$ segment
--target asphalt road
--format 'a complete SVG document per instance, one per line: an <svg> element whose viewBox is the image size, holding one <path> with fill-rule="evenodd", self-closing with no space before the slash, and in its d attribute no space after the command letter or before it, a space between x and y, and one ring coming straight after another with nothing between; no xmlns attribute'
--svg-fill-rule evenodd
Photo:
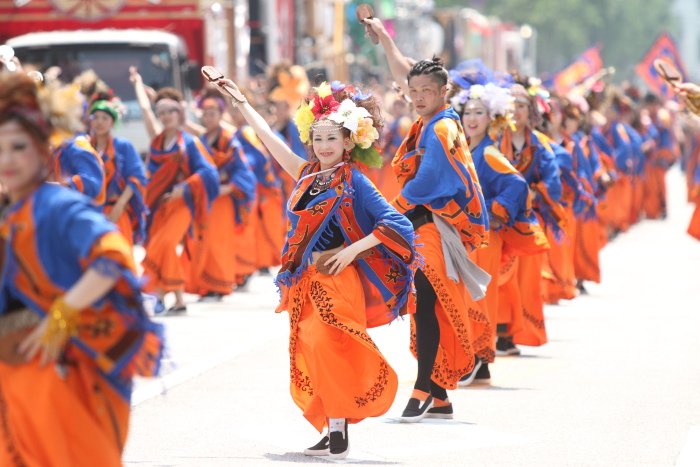
<svg viewBox="0 0 700 467"><path fill-rule="evenodd" d="M385 416L350 427L350 457L338 463L421 466L466 465L571 466L700 466L700 244L685 233L692 209L686 204L683 176L675 170L669 173L669 218L664 221L644 221L606 247L602 254L603 284L588 286L589 295L545 309L550 343L540 348L524 347L521 357L500 358L492 367L492 387L459 389L450 393L455 409L454 421L426 420L419 424L399 424L397 420L411 392L416 365L408 349L408 321L369 331L398 374L401 385L394 405ZM305 457L300 451L321 439L291 400L288 389L287 315L273 313L278 298L270 276L254 278L249 292L234 293L221 303L191 304L187 316L157 318L167 324L171 358L165 365L163 378L137 382L128 444L124 457L125 466L275 466L330 463L334 461Z"/></svg>

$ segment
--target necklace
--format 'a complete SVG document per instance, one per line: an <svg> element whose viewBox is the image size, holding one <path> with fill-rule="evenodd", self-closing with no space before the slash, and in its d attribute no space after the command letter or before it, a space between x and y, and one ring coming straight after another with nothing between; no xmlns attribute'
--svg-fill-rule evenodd
<svg viewBox="0 0 700 467"><path fill-rule="evenodd" d="M331 176L324 180L324 179L317 177L313 180L312 186L309 192L310 196L315 196L328 189L332 183L333 175Z"/></svg>

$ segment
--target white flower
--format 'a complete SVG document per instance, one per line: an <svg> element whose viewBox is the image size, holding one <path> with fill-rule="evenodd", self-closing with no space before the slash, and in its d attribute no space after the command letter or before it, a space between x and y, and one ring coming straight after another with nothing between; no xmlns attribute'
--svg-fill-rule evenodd
<svg viewBox="0 0 700 467"><path fill-rule="evenodd" d="M474 85L470 87L469 92L469 98L472 99L480 99L484 96L485 89L483 85Z"/></svg>
<svg viewBox="0 0 700 467"><path fill-rule="evenodd" d="M371 117L370 113L365 108L356 106L352 99L344 99L337 111L331 114L328 119L340 124L353 133L357 133L358 126L361 120L367 117Z"/></svg>

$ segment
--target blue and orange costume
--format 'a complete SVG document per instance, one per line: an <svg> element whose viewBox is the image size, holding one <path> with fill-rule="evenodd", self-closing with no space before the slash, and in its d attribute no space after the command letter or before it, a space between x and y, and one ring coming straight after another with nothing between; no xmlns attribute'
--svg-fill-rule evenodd
<svg viewBox="0 0 700 467"><path fill-rule="evenodd" d="M213 200L209 217L206 234L202 240L202 246L197 246L197 240L190 236L185 244L186 248L181 257L186 274L186 292L202 295L212 293L227 295L233 291L237 274L241 274L236 268L235 256L247 256L249 250L242 250L243 243L237 241L249 220L252 204L255 199L255 176L247 162L240 143L231 131L221 128L212 145L208 145L204 134L200 139L207 149L218 172L220 185L231 185L232 190L231 194L221 195ZM204 257L200 260L192 256L197 252ZM194 265L200 266L195 270Z"/></svg>
<svg viewBox="0 0 700 467"><path fill-rule="evenodd" d="M38 355L34 360L14 365L0 361L0 437L5 448L0 450L0 466L45 465L64 467L79 465L121 466L121 456L127 436L133 376L153 376L158 370L163 346L161 326L150 322L142 306L140 288L130 243L85 195L46 182L25 198L9 207L0 229L3 246L3 272L0 293L0 317L10 317L15 307L26 308L43 319L55 300L62 297L90 269L117 280L116 284L106 296L79 313L77 332L67 343L60 358L52 365L41 367Z"/></svg>
<svg viewBox="0 0 700 467"><path fill-rule="evenodd" d="M670 114L663 108L656 115L652 115L652 122L649 128L655 128L657 135L650 135L655 138L656 145L646 162L644 190L644 211L647 218L652 219L666 218L666 189L665 176L667 171L679 157L679 149L672 136Z"/></svg>
<svg viewBox="0 0 700 467"><path fill-rule="evenodd" d="M274 168L272 159L267 150L250 125L246 124L241 126L235 135L242 145L245 155L253 169L256 179L256 193L257 197L253 210L251 221L255 227L256 245L256 269L280 265L279 260L284 244L286 219L284 210L283 183Z"/></svg>
<svg viewBox="0 0 700 467"><path fill-rule="evenodd" d="M282 267L276 279L282 297L276 312L288 310L290 321L290 388L292 397L312 425L321 432L328 418L347 418L349 423L356 423L367 417L379 416L387 412L393 402L398 386L397 376L365 329L389 323L408 309L413 276L412 265L415 258L413 229L407 219L392 208L364 175L347 163L338 168L328 189L309 199L315 172L319 171L320 164L305 163L300 170L300 180L287 205L289 224L286 244L282 256ZM369 255L352 263L337 275L324 275L310 262L314 251L325 251L330 237L341 235L344 246L354 243L372 233L382 242L369 250Z"/></svg>
<svg viewBox="0 0 700 467"><path fill-rule="evenodd" d="M148 237L145 245L146 255L142 263L144 274L149 280L147 286L149 291L161 290L167 293L184 288L185 279L180 260L175 249L188 233L199 240L205 236L211 203L217 197L219 190L218 175L206 149L199 139L180 131L174 145L168 149L164 148L164 132L157 136L151 143L147 168L148 183L146 191L146 203L150 211L148 219ZM182 198L170 200L167 196L176 185L184 185L184 194ZM195 254L194 257L201 259L201 255Z"/></svg>
<svg viewBox="0 0 700 467"><path fill-rule="evenodd" d="M562 187L556 158L545 138L540 139L534 131L527 129L525 133L525 144L519 153L513 148L511 130L507 128L503 133L500 143L501 152L523 176L534 194L533 207L541 226L548 232L552 232L548 238L561 238L566 224L565 212L559 202L562 192ZM510 307L515 310L520 310L524 318L523 329L513 335L513 343L536 346L547 343L541 288L541 275L543 268L543 253L517 257L517 265L512 261L504 265L501 272L503 278L499 288L500 300L499 307Z"/></svg>
<svg viewBox="0 0 700 467"><path fill-rule="evenodd" d="M91 145L87 135L80 134L60 144L53 156L55 173L58 181L83 194L93 199L97 205L103 205L106 200L106 189L105 174L103 161Z"/></svg>
<svg viewBox="0 0 700 467"><path fill-rule="evenodd" d="M499 225L490 229L488 246L475 249L471 254L473 261L493 277L487 289L485 298L478 303L486 308L494 333L498 324L503 329L501 337L508 337L523 328L521 310L499 304L499 284L501 280L499 273L502 264L507 264L518 256L541 253L549 248L549 243L532 209L528 185L524 178L503 155L489 136L485 136L476 148L471 152L490 219ZM495 335L492 341L495 346Z"/></svg>
<svg viewBox="0 0 700 467"><path fill-rule="evenodd" d="M488 243L489 233L489 219L475 167L471 158L458 113L450 106L446 104L429 119L420 118L414 122L392 163L401 191L391 204L413 221L419 241L416 251L424 260L417 273L417 312L411 318L411 350L419 361L418 376L415 389L431 394L441 400L446 397L445 389L455 389L460 378L472 370L477 356L486 361L493 361L492 336L492 325L485 314L471 297L464 283L456 283L448 277L441 236L433 220L433 216L439 216L454 227L468 252ZM424 319L433 322L433 318L437 319L439 339L434 361L428 362L422 350L423 342L433 340L433 326L426 328ZM434 304L422 305L431 293L430 287L437 298ZM424 383L426 369L431 377Z"/></svg>
<svg viewBox="0 0 700 467"><path fill-rule="evenodd" d="M148 211L145 201L146 179L144 164L132 143L122 138L115 138L110 136L102 155L105 176L106 192L106 201L104 205L104 214L109 214L127 186L131 188L133 194L129 200L128 206L116 224L125 237L133 244L140 244L145 240L146 228L146 219Z"/></svg>

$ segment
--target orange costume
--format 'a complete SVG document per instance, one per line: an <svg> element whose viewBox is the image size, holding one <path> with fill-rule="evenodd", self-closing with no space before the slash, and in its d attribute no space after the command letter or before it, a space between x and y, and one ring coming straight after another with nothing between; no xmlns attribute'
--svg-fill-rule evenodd
<svg viewBox="0 0 700 467"><path fill-rule="evenodd" d="M419 267L437 297L433 310L439 326L439 344L432 368L432 382L443 389L455 389L461 377L472 371L477 356L486 361L493 361L494 352L492 346L493 328L484 311L471 297L463 281L457 283L448 277L446 259L443 252L441 236L432 216L439 216L452 225L469 252L488 242L488 217L475 168L469 152L459 115L447 104L428 120L420 118L413 124L406 139L399 148L392 164L402 192L391 202L401 212L405 213L413 222L419 241L416 250L425 263ZM411 349L419 362L419 375L415 387L420 390L423 359L422 340L431 337L426 335L427 330L417 324L418 318L412 315ZM421 306L421 292L429 295L430 291L418 289L418 314L422 313ZM440 390L432 386L430 391Z"/></svg>
<svg viewBox="0 0 700 467"><path fill-rule="evenodd" d="M286 223L284 209L284 201L282 187L282 181L276 176L270 155L251 127L247 124L238 129L236 135L242 146L246 157L254 171L257 181L256 189L257 197L251 218L251 223L255 226L256 248L256 269L280 265L279 259L284 243Z"/></svg>
<svg viewBox="0 0 700 467"><path fill-rule="evenodd" d="M185 290L189 293L204 295L208 293L227 295L233 291L237 273L234 258L237 254L244 256L249 252L241 249L241 245L236 243L236 231L241 231L247 223L255 193L255 177L247 162L240 143L234 136L233 132L221 128L214 143L207 147L219 174L219 183L223 185L230 184L233 190L230 194L220 195L213 201L206 234L200 241L189 236L181 258L186 275L186 283ZM199 260L192 256L198 251L204 257ZM202 143L206 145L206 136L201 136Z"/></svg>
<svg viewBox="0 0 700 467"><path fill-rule="evenodd" d="M688 193L688 201L695 204L696 206L687 231L687 233L700 241L700 137L696 137L693 142L694 147L686 168Z"/></svg>
<svg viewBox="0 0 700 467"><path fill-rule="evenodd" d="M535 346L544 345L547 341L542 294L542 277L544 252L511 259L504 264L500 272L502 276L499 280L499 323L508 323L509 334L513 336L513 343ZM556 158L545 138L527 128L525 132L525 144L518 154L512 144L512 134L507 128L501 140L500 149L505 156L524 177L534 195L533 207L540 223L548 234L548 239L561 238L567 217L558 201L563 191Z"/></svg>
<svg viewBox="0 0 700 467"><path fill-rule="evenodd" d="M170 148L164 148L164 132L156 137L151 144L147 172L149 179L146 196L146 203L150 210L147 241L145 245L146 255L142 263L145 277L149 279L147 286L150 291L160 290L168 292L184 288L185 279L180 260L177 255L176 248L184 239L189 230L197 240L202 240L206 232L206 224L212 200L217 196L219 188L218 175L204 146L199 140L186 133L178 132L175 144ZM177 185L184 186L184 194L181 198L169 199L170 192ZM202 260L203 255L195 253L194 257ZM203 242L196 242L198 249ZM194 269L201 267L195 264Z"/></svg>
<svg viewBox="0 0 700 467"><path fill-rule="evenodd" d="M159 365L162 347L160 326L150 322L143 308L130 244L101 213L83 197L56 185L43 184L33 193L11 207L0 228L3 244L4 271L0 301L0 435L0 463L3 467L40 466L44 467L121 466L121 456L127 436L133 375L153 376ZM116 285L103 299L79 312L77 334L70 338L57 362L41 367L38 355L30 362L8 360L17 350L2 343L13 334L2 328L22 315L44 318L57 300L79 280L88 268L117 280Z"/></svg>
<svg viewBox="0 0 700 467"><path fill-rule="evenodd" d="M54 153L54 170L58 181L83 194L93 199L98 206L106 202L106 187L103 161L91 145L86 135L80 134L62 144Z"/></svg>
<svg viewBox="0 0 700 467"><path fill-rule="evenodd" d="M514 310L505 308L499 312L499 285L501 281L499 272L504 261L508 262L516 256L540 253L549 248L547 239L532 210L527 183L521 175L500 152L491 138L486 136L472 152L472 155L491 219L501 225L490 231L488 246L478 248L471 253L473 260L492 277L487 289L485 298L478 303L485 308L494 332L491 341L495 347L496 324L510 324L510 330L522 328L521 315L514 316ZM504 315L501 321L498 315Z"/></svg>
<svg viewBox="0 0 700 467"><path fill-rule="evenodd" d="M313 193L314 174L319 171L319 163L306 164L301 169L299 182L288 204L289 230L282 258L282 267L276 279L281 292L281 301L277 311L289 311L290 337L289 343L291 391L292 397L310 423L321 432L328 418L345 418L350 423L356 423L367 417L381 416L391 407L398 387L397 376L365 329L389 323L407 308L413 274L410 267L414 259L413 232L409 222L388 204L366 177L346 163L337 169L327 190ZM336 276L323 274L314 266L308 266L314 252L324 251L329 238L341 241L346 247L373 233L382 243L370 249L369 255L352 263Z"/></svg>
<svg viewBox="0 0 700 467"><path fill-rule="evenodd" d="M131 187L133 194L130 199L128 206L116 223L121 233L133 244L142 242L145 238L145 229L147 210L145 203L145 193L146 181L144 165L134 146L127 140L120 138L114 138L110 136L101 156L104 165L106 192L106 201L104 207L105 214L109 214L127 186Z"/></svg>

